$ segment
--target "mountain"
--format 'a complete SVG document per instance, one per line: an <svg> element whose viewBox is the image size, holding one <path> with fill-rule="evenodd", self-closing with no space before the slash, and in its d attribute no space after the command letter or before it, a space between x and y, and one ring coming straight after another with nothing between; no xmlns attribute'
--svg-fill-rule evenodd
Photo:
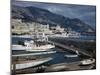
<svg viewBox="0 0 100 75"><path fill-rule="evenodd" d="M12 11L10 12L12 12L12 16L11 17L15 19L21 19L25 22L33 22L31 21L38 22L44 24L50 24L50 26L58 25L62 25L60 26L66 28L71 28L71 29L76 31L84 33L82 32L94 32L95 30L89 25L80 20L81 19L75 18L71 19L67 17L65 17L61 15L53 13L45 9L43 9L35 7L29 6L30 7L25 7L17 6L13 5L12 7ZM66 13L67 15L67 12Z"/></svg>

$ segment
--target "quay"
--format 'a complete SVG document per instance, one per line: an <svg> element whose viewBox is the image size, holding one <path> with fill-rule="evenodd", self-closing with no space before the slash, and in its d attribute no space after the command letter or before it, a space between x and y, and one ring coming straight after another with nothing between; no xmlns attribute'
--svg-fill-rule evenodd
<svg viewBox="0 0 100 75"><path fill-rule="evenodd" d="M77 48L74 48L60 43L52 41L48 41L48 43L50 43L54 44L54 45L65 49L76 53L79 54L77 53L81 54L91 57L92 57L92 53L91 55L88 51Z"/></svg>

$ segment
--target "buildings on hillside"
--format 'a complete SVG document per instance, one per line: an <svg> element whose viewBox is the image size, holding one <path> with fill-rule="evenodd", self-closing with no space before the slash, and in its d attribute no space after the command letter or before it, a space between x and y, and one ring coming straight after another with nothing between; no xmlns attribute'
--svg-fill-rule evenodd
<svg viewBox="0 0 100 75"><path fill-rule="evenodd" d="M49 29L49 25L47 25L49 24L45 25L39 23L33 22L29 23L31 22L22 22L21 19L12 19L12 23L11 21L12 27L11 25L12 29L12 33L23 34L23 33L30 34L34 34L32 33L36 32L34 33L39 32L37 33L42 32L46 34L51 34L53 32Z"/></svg>
<svg viewBox="0 0 100 75"><path fill-rule="evenodd" d="M68 29L66 32L65 28L61 27L60 25L52 26L50 28L49 24L45 25L35 22L22 22L22 20L20 19L12 19L12 23L11 21L12 25L11 27L13 28L11 29L13 34L34 34L39 33L37 34L41 33L39 34L43 33L47 35L51 35L55 36L59 37L57 36L71 37L79 37L80 35L80 33L72 30L71 28L66 28Z"/></svg>

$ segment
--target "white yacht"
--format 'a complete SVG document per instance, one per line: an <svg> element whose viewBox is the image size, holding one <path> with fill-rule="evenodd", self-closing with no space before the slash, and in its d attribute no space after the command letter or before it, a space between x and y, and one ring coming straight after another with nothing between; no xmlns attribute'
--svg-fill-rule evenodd
<svg viewBox="0 0 100 75"><path fill-rule="evenodd" d="M33 51L47 51L52 49L56 47L55 46L51 44L47 44L47 43L42 45L41 43L41 45L39 44L34 43L34 41L30 40L32 41L24 41L24 45L12 45L12 50L20 50Z"/></svg>
<svg viewBox="0 0 100 75"><path fill-rule="evenodd" d="M22 43L24 44L20 43L23 45L18 45L18 44L16 45L12 45L12 50L19 50L32 51L49 51L53 49L54 47L55 49L55 45L47 43L48 39L48 37L47 37L43 34L44 35L40 38L36 38L35 40L25 41Z"/></svg>

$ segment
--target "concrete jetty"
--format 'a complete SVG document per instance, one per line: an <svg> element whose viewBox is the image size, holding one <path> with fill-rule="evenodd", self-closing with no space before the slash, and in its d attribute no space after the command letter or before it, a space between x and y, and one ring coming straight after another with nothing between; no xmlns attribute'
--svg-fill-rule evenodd
<svg viewBox="0 0 100 75"><path fill-rule="evenodd" d="M92 53L91 55L88 51L77 48L74 48L63 44L52 41L48 41L48 43L50 43L54 44L54 45L65 49L68 50L75 52L79 52L77 53L85 55L91 57L92 57Z"/></svg>

